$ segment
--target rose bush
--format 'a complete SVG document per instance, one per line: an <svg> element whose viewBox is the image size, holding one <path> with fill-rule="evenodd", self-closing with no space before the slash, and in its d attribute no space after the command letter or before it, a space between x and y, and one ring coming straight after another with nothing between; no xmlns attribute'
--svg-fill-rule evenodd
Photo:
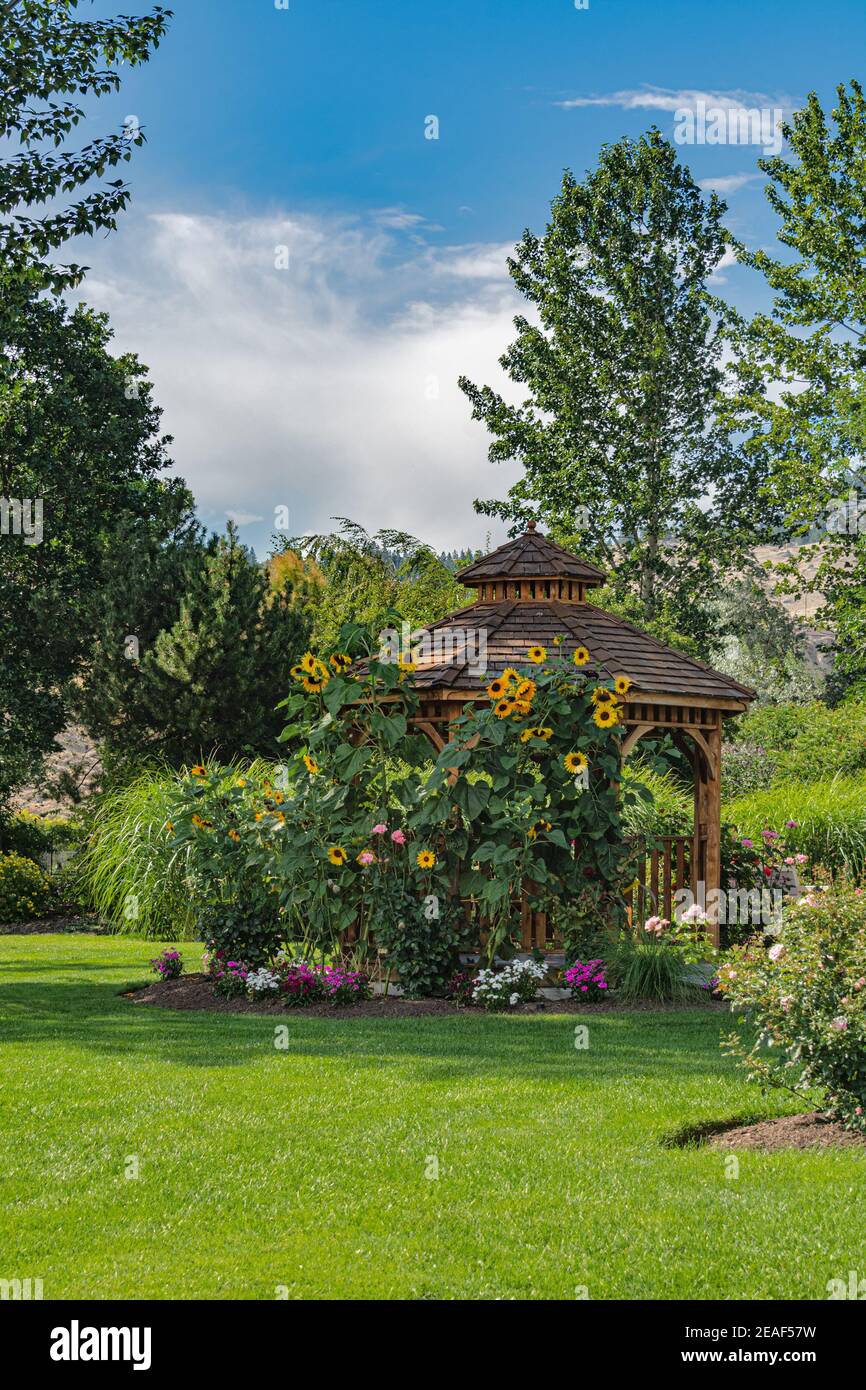
<svg viewBox="0 0 866 1390"><path fill-rule="evenodd" d="M866 897L858 888L841 888L808 892L785 910L780 935L768 949L757 938L732 952L719 971L719 989L738 1015L738 1030L728 1038L728 1046L753 1076L765 1086L778 1086L801 1092L816 1087L824 1096L828 1110L850 1127L866 1131Z"/></svg>

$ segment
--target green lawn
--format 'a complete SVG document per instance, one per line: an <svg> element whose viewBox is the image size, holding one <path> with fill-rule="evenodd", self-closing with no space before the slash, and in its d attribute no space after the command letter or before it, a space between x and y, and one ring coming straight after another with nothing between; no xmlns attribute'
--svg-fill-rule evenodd
<svg viewBox="0 0 866 1390"><path fill-rule="evenodd" d="M0 937L0 1184L0 1278L42 1277L45 1297L274 1298L282 1285L290 1298L571 1298L585 1285L591 1298L824 1298L828 1279L866 1271L866 1156L856 1152L740 1154L740 1177L728 1180L722 1152L664 1147L665 1136L695 1122L801 1108L778 1097L767 1104L718 1051L725 1018L710 1013L589 1015L589 1049L575 1050L573 1016L428 1018L411 1021L315 1020L290 1012L288 1051L275 1050L273 1018L178 1013L131 1005L117 991L145 979L154 945L120 938ZM430 1155L439 1159L439 1180L424 1177ZM137 1181L124 1177L130 1155L141 1165Z"/></svg>

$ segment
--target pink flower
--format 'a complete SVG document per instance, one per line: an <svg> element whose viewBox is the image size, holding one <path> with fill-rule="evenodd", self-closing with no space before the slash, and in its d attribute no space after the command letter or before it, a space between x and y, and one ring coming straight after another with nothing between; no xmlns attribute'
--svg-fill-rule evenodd
<svg viewBox="0 0 866 1390"><path fill-rule="evenodd" d="M768 953L770 959L775 962L779 960L784 953L785 949L783 943L775 943L770 949Z"/></svg>
<svg viewBox="0 0 866 1390"><path fill-rule="evenodd" d="M644 930L651 934L660 934L666 926L670 925L667 919L664 919L658 916L653 916L648 918L644 926Z"/></svg>
<svg viewBox="0 0 866 1390"><path fill-rule="evenodd" d="M373 827L371 833L377 835L384 835L387 831L387 825L383 823L379 823Z"/></svg>
<svg viewBox="0 0 866 1390"><path fill-rule="evenodd" d="M793 866L795 862L794 858L791 856L787 856L784 861L787 866Z"/></svg>
<svg viewBox="0 0 866 1390"><path fill-rule="evenodd" d="M752 840L743 838L741 842L743 846L750 849L754 848L754 844Z"/></svg>
<svg viewBox="0 0 866 1390"><path fill-rule="evenodd" d="M807 862L808 856L802 853L800 853L795 856L795 861L799 864L803 864Z"/></svg>
<svg viewBox="0 0 866 1390"><path fill-rule="evenodd" d="M699 904L694 904L682 913L680 920L684 923L704 922L706 914Z"/></svg>
<svg viewBox="0 0 866 1390"><path fill-rule="evenodd" d="M375 862L375 856L371 850L363 850L358 857L358 863L363 866L367 866Z"/></svg>
<svg viewBox="0 0 866 1390"><path fill-rule="evenodd" d="M858 981L855 982L854 988L859 990L866 986L866 978L861 977Z"/></svg>
<svg viewBox="0 0 866 1390"><path fill-rule="evenodd" d="M848 1019L844 1016L837 1016L832 1021L831 1025L835 1031L845 1031L848 1026Z"/></svg>
<svg viewBox="0 0 866 1390"><path fill-rule="evenodd" d="M399 845L404 845L406 842L406 838L404 832L399 829L392 832L391 837L392 842Z"/></svg>
<svg viewBox="0 0 866 1390"><path fill-rule="evenodd" d="M793 996L785 995L780 998L780 1005L784 1011L788 1011L793 1000Z"/></svg>

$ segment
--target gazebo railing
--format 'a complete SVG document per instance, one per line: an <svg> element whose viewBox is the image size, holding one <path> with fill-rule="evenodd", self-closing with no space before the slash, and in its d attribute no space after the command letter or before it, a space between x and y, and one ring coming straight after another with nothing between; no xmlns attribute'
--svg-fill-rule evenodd
<svg viewBox="0 0 866 1390"><path fill-rule="evenodd" d="M631 926L640 926L651 916L657 915L672 920L677 891L694 888L692 871L696 840L692 835L662 836L638 856L638 866L635 880L625 898ZM702 845L700 835L697 842L699 864L702 857Z"/></svg>

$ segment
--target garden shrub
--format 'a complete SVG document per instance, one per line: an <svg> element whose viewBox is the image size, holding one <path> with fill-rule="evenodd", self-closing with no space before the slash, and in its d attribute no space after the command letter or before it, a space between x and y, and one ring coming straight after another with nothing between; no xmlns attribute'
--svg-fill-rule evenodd
<svg viewBox="0 0 866 1390"><path fill-rule="evenodd" d="M16 923L40 917L48 911L51 901L49 876L31 859L15 852L0 854L0 923Z"/></svg>
<svg viewBox="0 0 866 1390"><path fill-rule="evenodd" d="M0 824L0 843L5 848L37 861L42 857L63 850L73 849L79 846L84 834L82 827L74 820L56 817L40 816L22 809Z"/></svg>
<svg viewBox="0 0 866 1390"><path fill-rule="evenodd" d="M767 789L779 778L779 763L762 745L753 740L742 739L735 742L725 743L722 750L722 795L731 798Z"/></svg>
<svg viewBox="0 0 866 1390"><path fill-rule="evenodd" d="M728 1047L761 1085L802 1091L818 1088L829 1111L851 1128L866 1129L866 894L851 887L809 892L786 909L778 939L768 948L756 939L735 951L719 971L719 988L737 1014L738 1029L728 1038Z"/></svg>
<svg viewBox="0 0 866 1390"><path fill-rule="evenodd" d="M444 994L458 960L461 947L467 944L467 930L461 903L439 899L438 895L431 895L428 902L406 891L400 898L386 899L372 915L371 925L376 946L384 954L388 970L396 970L402 992L409 998L422 998Z"/></svg>
<svg viewBox="0 0 866 1390"><path fill-rule="evenodd" d="M256 904L220 903L212 902L204 905L197 920L198 933L208 952L220 960L235 960L251 968L267 964L277 952L281 943L282 923L276 906L260 906Z"/></svg>
<svg viewBox="0 0 866 1390"><path fill-rule="evenodd" d="M866 871L866 778L840 778L829 781L804 783L796 782L782 783L764 792L758 792L726 802L723 807L725 819L734 822L744 836L758 841L766 826L783 828L789 854L806 854L812 874L819 865L835 876L843 875L860 879Z"/></svg>
<svg viewBox="0 0 866 1390"><path fill-rule="evenodd" d="M851 701L832 708L819 701L799 704L756 705L736 722L732 732L736 742L760 746L779 769L779 780L809 782L824 781L837 775L848 777L866 770L866 702Z"/></svg>

